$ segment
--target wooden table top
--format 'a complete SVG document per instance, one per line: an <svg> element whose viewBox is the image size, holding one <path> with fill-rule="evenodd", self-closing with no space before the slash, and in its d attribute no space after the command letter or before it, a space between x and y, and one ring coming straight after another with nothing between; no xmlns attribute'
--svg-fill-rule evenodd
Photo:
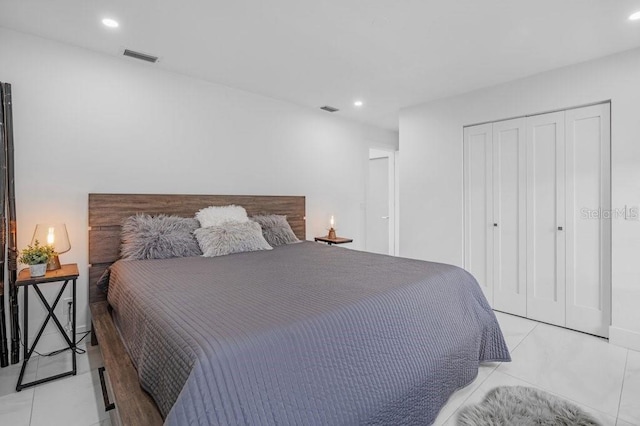
<svg viewBox="0 0 640 426"><path fill-rule="evenodd" d="M334 244L340 244L349 243L353 242L353 239L346 238L342 237L331 238L325 237L315 237L315 242L319 241Z"/></svg>
<svg viewBox="0 0 640 426"><path fill-rule="evenodd" d="M67 264L61 265L61 268L53 271L47 271L45 275L40 277L31 277L29 268L25 268L20 271L16 283L17 286L21 286L37 284L49 282L61 281L78 278L79 274L77 264Z"/></svg>

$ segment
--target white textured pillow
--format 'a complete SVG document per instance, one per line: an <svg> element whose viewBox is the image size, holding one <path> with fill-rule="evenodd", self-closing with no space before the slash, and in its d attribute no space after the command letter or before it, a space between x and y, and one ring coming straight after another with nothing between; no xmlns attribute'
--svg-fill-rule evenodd
<svg viewBox="0 0 640 426"><path fill-rule="evenodd" d="M194 233L197 239L199 245L205 257L211 257L222 256L234 253L263 250L271 250L272 248L264 238L259 224L252 221L244 222L227 222L223 225L217 226L199 228Z"/></svg>
<svg viewBox="0 0 640 426"><path fill-rule="evenodd" d="M219 226L229 221L238 222L248 222L247 212L243 207L234 205L228 205L226 206L211 206L198 211L195 216L200 223L201 227Z"/></svg>

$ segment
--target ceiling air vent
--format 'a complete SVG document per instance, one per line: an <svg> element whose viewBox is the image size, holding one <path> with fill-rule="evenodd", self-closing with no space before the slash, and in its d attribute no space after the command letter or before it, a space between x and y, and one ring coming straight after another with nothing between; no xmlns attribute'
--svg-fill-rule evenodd
<svg viewBox="0 0 640 426"><path fill-rule="evenodd" d="M125 49L123 53L124 56L126 56L145 61L153 63L157 62L159 58L158 57L139 52L133 51L134 50Z"/></svg>
<svg viewBox="0 0 640 426"><path fill-rule="evenodd" d="M332 112L336 112L340 110L337 108L326 105L319 108L325 111Z"/></svg>

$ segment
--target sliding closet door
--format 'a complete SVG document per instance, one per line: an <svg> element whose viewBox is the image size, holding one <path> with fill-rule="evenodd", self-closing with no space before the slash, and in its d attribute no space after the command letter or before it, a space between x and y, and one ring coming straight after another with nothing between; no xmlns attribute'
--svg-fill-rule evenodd
<svg viewBox="0 0 640 426"><path fill-rule="evenodd" d="M609 216L600 213L610 212L610 103L566 111L566 210L567 214L566 227L566 283L567 287L566 316L566 327L601 336L608 337L608 327L610 323L611 271L610 249L611 245L611 222Z"/></svg>
<svg viewBox="0 0 640 426"><path fill-rule="evenodd" d="M527 317L534 319L563 326L565 322L565 258L564 211L565 207L564 180L565 167L564 162L565 142L564 128L565 112L560 112L528 117L526 126L527 142Z"/></svg>
<svg viewBox="0 0 640 426"><path fill-rule="evenodd" d="M464 204L465 248L464 259L465 269L471 273L477 280L490 304L493 300L492 272L493 256L493 221L492 212L493 208L492 177L492 124L464 128L464 179L465 195Z"/></svg>
<svg viewBox="0 0 640 426"><path fill-rule="evenodd" d="M498 122L493 124L493 199L494 235L493 288L494 297L493 304L494 309L526 317L526 143L524 118L511 120Z"/></svg>

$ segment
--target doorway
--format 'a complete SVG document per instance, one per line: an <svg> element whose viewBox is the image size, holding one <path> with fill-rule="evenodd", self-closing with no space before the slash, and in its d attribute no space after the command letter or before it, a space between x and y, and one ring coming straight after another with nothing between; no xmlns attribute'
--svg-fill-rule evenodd
<svg viewBox="0 0 640 426"><path fill-rule="evenodd" d="M395 151L376 148L371 148L369 152L367 196L366 205L366 251L383 254L395 255L397 250L396 237L396 161L397 155Z"/></svg>

